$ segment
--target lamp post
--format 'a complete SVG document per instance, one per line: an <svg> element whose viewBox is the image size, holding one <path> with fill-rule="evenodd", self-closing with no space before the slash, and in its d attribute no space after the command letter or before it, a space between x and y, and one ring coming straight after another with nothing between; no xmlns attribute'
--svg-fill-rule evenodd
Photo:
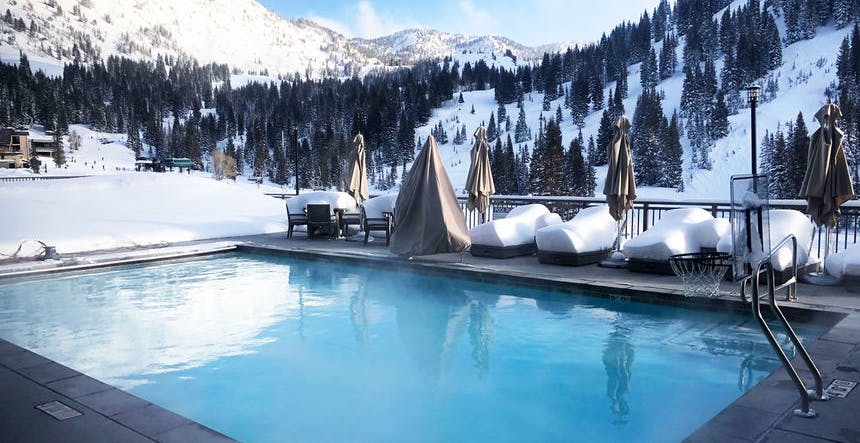
<svg viewBox="0 0 860 443"><path fill-rule="evenodd" d="M299 151L298 134L298 130L294 129L293 133L294 155L294 162L296 179L295 186L296 196L298 196L300 187L299 182Z"/></svg>
<svg viewBox="0 0 860 443"><path fill-rule="evenodd" d="M760 98L761 90L761 86L755 84L751 84L746 88L748 101L751 111L751 173L756 176L757 172L757 147L756 124L756 105Z"/></svg>

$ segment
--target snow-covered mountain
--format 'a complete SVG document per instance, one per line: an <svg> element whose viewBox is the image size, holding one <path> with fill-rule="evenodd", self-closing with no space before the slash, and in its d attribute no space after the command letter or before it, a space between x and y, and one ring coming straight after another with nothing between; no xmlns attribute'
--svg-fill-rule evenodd
<svg viewBox="0 0 860 443"><path fill-rule="evenodd" d="M46 64L76 59L86 62L117 55L138 59L154 59L160 54L173 56L188 55L204 63L217 62L246 73L291 76L296 73L314 78L360 75L376 68L409 64L419 59L473 53L502 56L508 50L521 61L538 58L545 48L530 48L506 38L493 36L471 37L425 29L413 29L376 39L350 39L313 21L302 19L288 20L252 0L7 0L12 23L0 20L0 57L7 61L17 59L18 49L23 49L33 58Z"/></svg>

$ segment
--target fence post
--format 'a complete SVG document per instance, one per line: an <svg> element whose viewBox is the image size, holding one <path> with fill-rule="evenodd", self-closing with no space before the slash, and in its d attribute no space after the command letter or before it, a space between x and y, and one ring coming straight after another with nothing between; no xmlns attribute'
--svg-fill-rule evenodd
<svg viewBox="0 0 860 443"><path fill-rule="evenodd" d="M649 204L644 202L643 207L643 227L642 232L646 231L649 227Z"/></svg>

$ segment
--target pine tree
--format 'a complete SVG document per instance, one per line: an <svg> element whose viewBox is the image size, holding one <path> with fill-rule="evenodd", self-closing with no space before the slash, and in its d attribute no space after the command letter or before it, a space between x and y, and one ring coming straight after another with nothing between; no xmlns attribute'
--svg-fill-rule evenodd
<svg viewBox="0 0 860 443"><path fill-rule="evenodd" d="M785 198L798 198L802 181L806 171L807 159L807 153L810 141L809 136L802 113L799 113L793 126L793 130L790 134L790 144L787 148L785 155L788 161L787 171L788 173L787 190L788 194Z"/></svg>
<svg viewBox="0 0 860 443"><path fill-rule="evenodd" d="M608 111L603 111L599 125L597 139L596 138L597 149L606 152L613 139L613 129L614 121L612 121ZM594 164L594 166L601 166L607 164L607 159L606 155L598 155Z"/></svg>
<svg viewBox="0 0 860 443"><path fill-rule="evenodd" d="M497 137L497 129L495 117L493 112L491 110L491 113L487 127L487 133L486 131L487 140L492 141Z"/></svg>
<svg viewBox="0 0 860 443"><path fill-rule="evenodd" d="M557 122L561 123L563 120L563 114L560 104L557 108L555 118Z"/></svg>
<svg viewBox="0 0 860 443"><path fill-rule="evenodd" d="M587 167L585 160L582 154L582 145L581 138L575 138L571 142L568 150L565 156L565 161L564 174L566 179L566 183L564 195L579 196L587 196L589 192L587 182L588 178Z"/></svg>
<svg viewBox="0 0 860 443"><path fill-rule="evenodd" d="M851 0L833 0L833 14L837 28L842 28L848 25L855 16L854 2Z"/></svg>
<svg viewBox="0 0 860 443"><path fill-rule="evenodd" d="M651 48L649 53L641 65L640 78L640 82L642 85L643 89L652 89L656 87L659 82L659 75L657 63L656 54L653 48Z"/></svg>
<svg viewBox="0 0 860 443"><path fill-rule="evenodd" d="M680 192L684 190L683 169L683 149L680 140L680 132L677 112L674 112L666 131L663 144L662 157L663 174L665 178L664 186L669 187L673 187Z"/></svg>
<svg viewBox="0 0 860 443"><path fill-rule="evenodd" d="M54 150L52 155L54 162L57 167L61 167L66 163L65 152L60 131L56 130L54 134Z"/></svg>
<svg viewBox="0 0 860 443"><path fill-rule="evenodd" d="M514 138L516 143L522 143L531 139L530 131L528 126L526 122L526 118L524 108L520 107L518 119L515 128L515 134Z"/></svg>
<svg viewBox="0 0 860 443"><path fill-rule="evenodd" d="M136 124L130 122L127 127L128 131L127 136L127 147L132 150L133 153L136 159L141 156L142 147L139 132L137 128Z"/></svg>
<svg viewBox="0 0 860 443"><path fill-rule="evenodd" d="M708 128L709 135L712 140L720 139L728 135L729 129L728 117L729 113L725 100L724 94L720 91L716 96L716 98L713 103L710 122Z"/></svg>
<svg viewBox="0 0 860 443"><path fill-rule="evenodd" d="M499 104L496 113L498 117L498 121L501 127L501 122L506 120L507 118L506 108L505 108L504 104L500 103Z"/></svg>

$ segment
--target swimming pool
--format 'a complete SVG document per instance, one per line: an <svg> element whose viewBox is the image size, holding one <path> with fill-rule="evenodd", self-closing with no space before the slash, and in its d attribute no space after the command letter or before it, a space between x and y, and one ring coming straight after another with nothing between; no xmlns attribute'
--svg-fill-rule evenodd
<svg viewBox="0 0 860 443"><path fill-rule="evenodd" d="M229 254L204 259L105 269L84 274L0 282L0 336L243 441L675 441L685 437L779 365L750 316L621 301L326 261L245 254ZM805 340L815 339L824 329L800 325L797 330Z"/></svg>

